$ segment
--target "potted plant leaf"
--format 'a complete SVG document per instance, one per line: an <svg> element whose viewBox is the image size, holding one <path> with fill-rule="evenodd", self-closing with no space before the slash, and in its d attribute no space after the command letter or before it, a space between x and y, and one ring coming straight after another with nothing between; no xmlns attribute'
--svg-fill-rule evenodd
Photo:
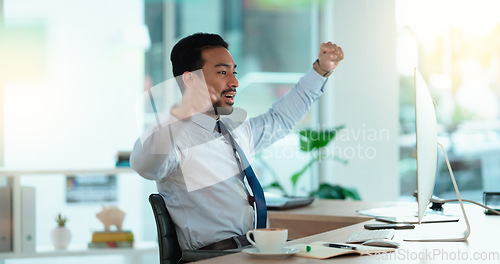
<svg viewBox="0 0 500 264"><path fill-rule="evenodd" d="M338 131L344 128L346 126L342 125L331 129L325 129L321 130L315 129L304 129L300 131L299 130L300 150L311 154L311 158L308 163L290 177L292 188L292 196L295 195L298 182L300 178L302 178L306 171L310 169L315 164L320 162L324 159L333 159L343 164L347 164L347 161L335 155L325 155L325 149L328 145L335 137ZM352 188L346 188L339 185L333 185L326 183L321 183L318 189L314 190L309 193L310 196L315 196L319 198L330 199L343 199L350 198L354 200L360 200L360 196L356 190ZM278 178L273 175L276 180L265 188L273 188L281 190L282 192L286 194L286 192L277 179Z"/></svg>

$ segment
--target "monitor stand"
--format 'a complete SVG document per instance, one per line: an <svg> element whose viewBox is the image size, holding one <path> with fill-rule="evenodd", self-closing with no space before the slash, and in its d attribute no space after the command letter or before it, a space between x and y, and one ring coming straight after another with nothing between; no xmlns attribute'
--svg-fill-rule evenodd
<svg viewBox="0 0 500 264"><path fill-rule="evenodd" d="M460 194L455 178L445 150L443 146L439 142L438 144L442 151L452 180L461 209L466 225L467 229L462 233L464 234L454 236L446 237L439 236L439 234L417 233L413 234L416 236L410 238L410 237L402 239L405 241L412 242L459 242L466 241L470 234L470 226L464 207Z"/></svg>

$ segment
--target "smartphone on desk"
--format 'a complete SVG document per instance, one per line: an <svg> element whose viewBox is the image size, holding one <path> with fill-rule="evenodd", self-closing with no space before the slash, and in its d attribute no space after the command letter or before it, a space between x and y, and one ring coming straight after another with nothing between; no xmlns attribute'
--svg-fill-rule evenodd
<svg viewBox="0 0 500 264"><path fill-rule="evenodd" d="M384 223L386 224L366 224L365 223L364 228L369 230L388 229L413 229L416 227L412 224L390 224Z"/></svg>

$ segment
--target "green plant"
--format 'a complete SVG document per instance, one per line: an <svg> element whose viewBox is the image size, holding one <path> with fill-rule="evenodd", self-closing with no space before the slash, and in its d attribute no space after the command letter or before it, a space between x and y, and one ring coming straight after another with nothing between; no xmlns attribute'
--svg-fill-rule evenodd
<svg viewBox="0 0 500 264"><path fill-rule="evenodd" d="M59 227L64 227L66 223L68 220L68 218L64 216L63 216L59 213L57 217L55 218L56 222L57 223Z"/></svg>
<svg viewBox="0 0 500 264"><path fill-rule="evenodd" d="M326 155L324 150L335 137L338 131L346 127L343 125L330 129L319 130L311 129L304 129L299 132L300 148L301 151L311 153L311 159L305 166L291 176L290 180L292 184L292 197L296 192L297 184L299 180L311 166L324 159L333 159L343 164L347 164L347 161L335 155ZM323 182L316 191L311 191L309 195L327 199L342 199L351 198L355 200L360 200L360 197L356 190L347 188L337 185L331 185ZM271 188L278 189L285 194L287 194L277 179L276 175L271 169L271 173L275 181L264 188ZM261 160L267 167L270 167L266 163Z"/></svg>
<svg viewBox="0 0 500 264"><path fill-rule="evenodd" d="M327 183L323 183L319 186L318 190L310 192L309 196L314 196L325 199L345 199L350 198L354 200L361 200L361 198L358 192L353 188L346 188L339 185L331 185Z"/></svg>
<svg viewBox="0 0 500 264"><path fill-rule="evenodd" d="M300 170L292 175L291 180L294 195L296 192L296 188L298 181L311 166L320 161L327 158L332 158L344 164L348 162L334 155L324 155L322 150L336 137L337 131L342 129L346 126L342 125L331 129L318 130L312 129L304 129L299 132L300 150L306 152L311 152L311 160Z"/></svg>

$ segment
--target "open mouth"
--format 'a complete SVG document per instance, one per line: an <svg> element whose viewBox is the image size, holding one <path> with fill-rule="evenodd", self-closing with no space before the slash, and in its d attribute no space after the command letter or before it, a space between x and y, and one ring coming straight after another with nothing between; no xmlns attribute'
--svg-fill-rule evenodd
<svg viewBox="0 0 500 264"><path fill-rule="evenodd" d="M228 105L233 105L234 103L234 98L236 94L236 91L232 90L229 91L225 92L224 92L222 96L223 99L225 103L230 104Z"/></svg>

